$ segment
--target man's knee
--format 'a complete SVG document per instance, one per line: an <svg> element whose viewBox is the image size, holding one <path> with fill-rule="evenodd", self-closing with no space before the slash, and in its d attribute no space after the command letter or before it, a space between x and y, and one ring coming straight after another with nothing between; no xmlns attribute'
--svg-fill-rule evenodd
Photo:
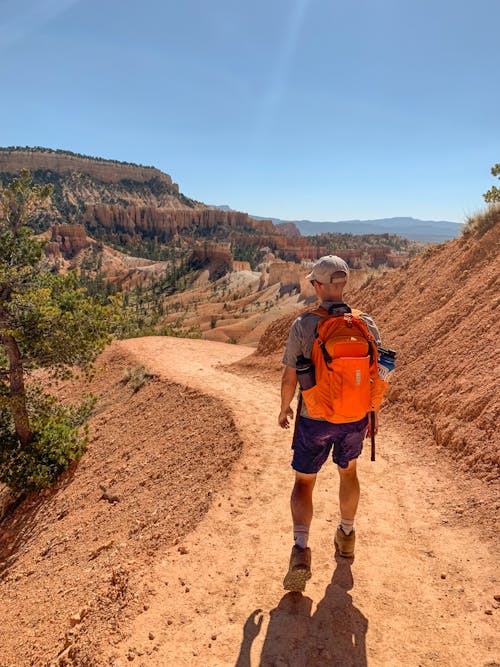
<svg viewBox="0 0 500 667"><path fill-rule="evenodd" d="M343 468L339 466L337 466L339 474L342 478L346 478L346 479L350 478L354 479L357 475L356 463L357 459L352 459L354 460L349 461L347 467Z"/></svg>
<svg viewBox="0 0 500 667"><path fill-rule="evenodd" d="M304 493L311 492L314 487L317 476L316 474L308 474L296 472L295 475L295 480L292 494L299 494Z"/></svg>

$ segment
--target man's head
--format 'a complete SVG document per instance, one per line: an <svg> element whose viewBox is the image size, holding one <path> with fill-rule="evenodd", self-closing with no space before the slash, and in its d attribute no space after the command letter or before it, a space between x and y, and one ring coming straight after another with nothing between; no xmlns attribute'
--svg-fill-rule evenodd
<svg viewBox="0 0 500 667"><path fill-rule="evenodd" d="M306 277L315 287L318 295L321 299L328 300L332 300L341 299L343 291L349 275L349 269L346 262L340 257L333 255L328 255L322 257L315 262L311 271Z"/></svg>

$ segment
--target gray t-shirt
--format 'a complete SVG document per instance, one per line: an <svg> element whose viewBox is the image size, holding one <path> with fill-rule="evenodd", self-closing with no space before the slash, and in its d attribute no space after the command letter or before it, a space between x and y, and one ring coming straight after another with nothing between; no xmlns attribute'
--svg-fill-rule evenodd
<svg viewBox="0 0 500 667"><path fill-rule="evenodd" d="M311 312L298 317L293 323L291 327L282 359L283 364L296 369L297 356L302 355L310 360L316 331L316 327L321 317ZM360 316L365 322L370 332L374 337L377 347L381 346L381 339L379 331L373 320L369 315L362 313ZM325 301L321 303L321 307L327 310L332 307L340 313L348 312L346 304ZM302 402L301 416L309 417L304 402Z"/></svg>

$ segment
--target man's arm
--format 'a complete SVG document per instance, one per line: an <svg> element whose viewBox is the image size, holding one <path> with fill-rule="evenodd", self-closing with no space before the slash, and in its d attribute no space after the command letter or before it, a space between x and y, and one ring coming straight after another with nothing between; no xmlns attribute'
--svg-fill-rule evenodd
<svg viewBox="0 0 500 667"><path fill-rule="evenodd" d="M289 366L285 366L283 372L281 384L281 407L278 419L279 425L283 428L289 428L290 424L288 419L293 420L293 411L290 406L295 394L297 382L296 369Z"/></svg>

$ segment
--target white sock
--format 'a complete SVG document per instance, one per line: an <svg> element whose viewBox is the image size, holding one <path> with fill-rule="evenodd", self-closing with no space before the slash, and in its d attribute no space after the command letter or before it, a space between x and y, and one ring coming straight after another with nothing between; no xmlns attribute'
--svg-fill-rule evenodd
<svg viewBox="0 0 500 667"><path fill-rule="evenodd" d="M293 528L294 537L294 541L295 545L301 547L299 548L305 549L307 546L309 531L308 527L304 525L294 525Z"/></svg>
<svg viewBox="0 0 500 667"><path fill-rule="evenodd" d="M346 535L349 535L354 529L354 520L347 519L341 518L340 521L340 525L343 531Z"/></svg>

